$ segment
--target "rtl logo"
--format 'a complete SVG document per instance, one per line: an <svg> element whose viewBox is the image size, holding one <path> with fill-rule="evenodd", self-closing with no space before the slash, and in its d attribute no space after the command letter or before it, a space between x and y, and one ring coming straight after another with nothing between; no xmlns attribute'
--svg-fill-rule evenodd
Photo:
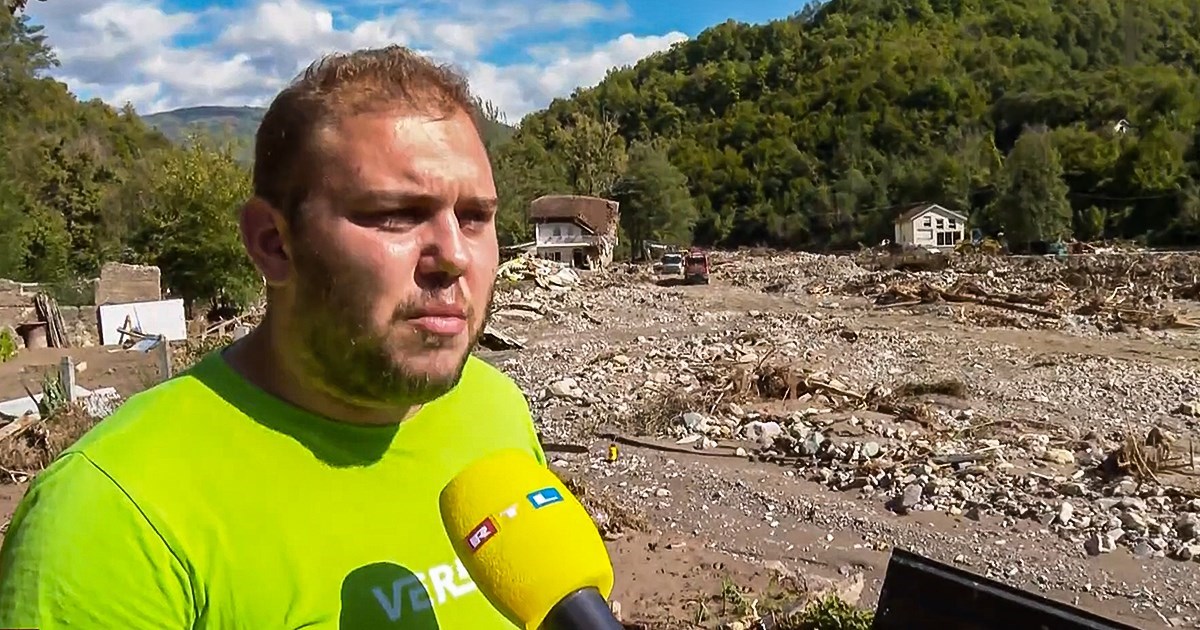
<svg viewBox="0 0 1200 630"><path fill-rule="evenodd" d="M489 540L496 534L498 530L492 518L487 517L468 534L467 541L469 549L473 552L477 551L485 542Z"/></svg>

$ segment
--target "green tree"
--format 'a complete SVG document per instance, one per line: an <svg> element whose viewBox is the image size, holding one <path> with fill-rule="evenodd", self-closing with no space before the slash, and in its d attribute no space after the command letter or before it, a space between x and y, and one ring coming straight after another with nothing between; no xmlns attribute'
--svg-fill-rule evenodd
<svg viewBox="0 0 1200 630"><path fill-rule="evenodd" d="M613 198L621 204L620 215L621 227L634 255L638 256L648 242L657 242L681 246L691 244L693 229L698 215L689 191L687 177L674 166L663 148L651 143L638 143L630 149L628 167L625 173L614 185Z"/></svg>
<svg viewBox="0 0 1200 630"><path fill-rule="evenodd" d="M33 201L49 211L60 213L69 238L70 251L68 275L78 278L95 277L103 263L113 258L119 250L119 244L114 241L104 220L104 200L118 176L86 150L70 151L61 139L50 143L43 148L42 169L38 177L38 188Z"/></svg>
<svg viewBox="0 0 1200 630"><path fill-rule="evenodd" d="M55 284L70 280L69 268L71 249L71 241L66 222L61 213L39 204L29 204L29 213L22 225L19 233L20 249L20 277L25 280L50 284Z"/></svg>
<svg viewBox="0 0 1200 630"><path fill-rule="evenodd" d="M492 160L494 176L499 194L499 206L496 219L498 235L502 244L511 245L526 242L532 238L528 215L528 208L531 201L543 195L567 193L572 189L567 182L561 163L553 158L544 145L535 137L530 134L519 132L496 149Z"/></svg>
<svg viewBox="0 0 1200 630"><path fill-rule="evenodd" d="M213 308L229 306L240 308L249 304L261 294L261 278L244 252L237 221L238 208L252 194L249 172L238 163L233 147L210 147L196 137L185 148L165 153L156 167L158 175L150 184L149 203L136 235L135 248L144 262L156 265L161 269L165 286L173 294L183 298L189 310L202 306Z"/></svg>
<svg viewBox="0 0 1200 630"><path fill-rule="evenodd" d="M999 220L1010 242L1027 244L1039 241L1050 241L1071 236L1072 211L1067 198L1068 188L1063 179L1063 172L1059 156L1048 135L1044 131L1027 130L1019 138L1004 162L991 215Z"/></svg>
<svg viewBox="0 0 1200 630"><path fill-rule="evenodd" d="M555 130L553 139L565 168L565 175L568 183L577 194L602 197L610 195L613 187L625 169L627 163L626 144L613 118L599 118L577 113L570 116L570 123Z"/></svg>

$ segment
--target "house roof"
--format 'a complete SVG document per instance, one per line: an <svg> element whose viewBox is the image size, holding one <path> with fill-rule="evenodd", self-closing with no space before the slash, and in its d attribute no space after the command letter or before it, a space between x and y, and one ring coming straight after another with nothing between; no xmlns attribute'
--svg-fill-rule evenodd
<svg viewBox="0 0 1200 630"><path fill-rule="evenodd" d="M966 215L950 210L936 203L923 202L901 207L901 212L894 221L899 223L910 221L925 212L931 210L948 217L956 219L965 223L969 220Z"/></svg>
<svg viewBox="0 0 1200 630"><path fill-rule="evenodd" d="M533 200L530 205L529 216L532 221L563 220L574 220L579 222L585 227L597 234L604 234L616 229L619 218L618 202L596 197L573 195L546 195Z"/></svg>

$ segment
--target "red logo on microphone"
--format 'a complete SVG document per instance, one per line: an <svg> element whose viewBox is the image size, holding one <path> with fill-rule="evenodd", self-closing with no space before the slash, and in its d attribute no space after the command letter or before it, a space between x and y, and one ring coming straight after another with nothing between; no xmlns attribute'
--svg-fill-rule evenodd
<svg viewBox="0 0 1200 630"><path fill-rule="evenodd" d="M492 517L486 518L469 533L466 540L468 546L472 552L477 551L482 545L493 537L499 531Z"/></svg>

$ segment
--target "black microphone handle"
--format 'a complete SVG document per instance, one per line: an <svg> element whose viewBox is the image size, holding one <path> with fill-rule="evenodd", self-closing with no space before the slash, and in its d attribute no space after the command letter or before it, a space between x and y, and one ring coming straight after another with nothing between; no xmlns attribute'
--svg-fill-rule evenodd
<svg viewBox="0 0 1200 630"><path fill-rule="evenodd" d="M592 586L572 592L562 599L550 610L541 626L541 630L624 630L624 625L615 618L608 603L598 590Z"/></svg>

